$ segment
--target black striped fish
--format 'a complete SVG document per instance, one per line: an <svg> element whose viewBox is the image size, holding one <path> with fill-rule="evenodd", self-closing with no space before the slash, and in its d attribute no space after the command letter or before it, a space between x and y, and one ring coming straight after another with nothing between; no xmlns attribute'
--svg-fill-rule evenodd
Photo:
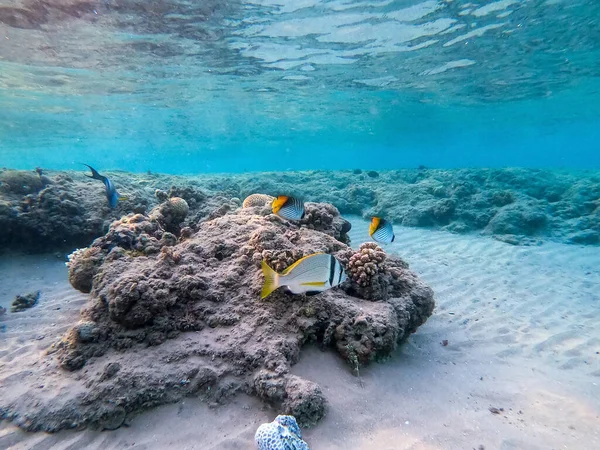
<svg viewBox="0 0 600 450"><path fill-rule="evenodd" d="M394 241L395 237L393 229L391 222L381 218L377 217L373 217L369 229L369 235L376 241L382 243L390 243Z"/></svg>
<svg viewBox="0 0 600 450"><path fill-rule="evenodd" d="M305 214L305 210L304 205L302 201L296 198L287 196L278 196L273 200L272 205L272 209L273 213L285 219L298 221L302 219Z"/></svg>
<svg viewBox="0 0 600 450"><path fill-rule="evenodd" d="M294 294L302 294L313 295L341 284L346 278L346 274L340 263L334 256L324 253L316 253L304 257L297 261L286 269L280 274L276 272L263 260L262 263L262 269L265 279L261 294L262 300L278 288L283 286L290 292Z"/></svg>

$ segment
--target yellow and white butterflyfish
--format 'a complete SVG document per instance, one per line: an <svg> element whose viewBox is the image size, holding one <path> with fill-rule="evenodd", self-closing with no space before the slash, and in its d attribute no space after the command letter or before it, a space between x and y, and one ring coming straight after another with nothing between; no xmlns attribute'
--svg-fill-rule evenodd
<svg viewBox="0 0 600 450"><path fill-rule="evenodd" d="M339 285L346 280L346 274L340 262L332 255L324 253L316 253L304 257L297 261L286 269L280 274L275 271L263 260L262 263L262 269L265 279L261 294L262 300L279 287L284 287L290 292L294 294L302 294L313 295Z"/></svg>
<svg viewBox="0 0 600 450"><path fill-rule="evenodd" d="M370 224L369 230L369 234L372 238L374 240L381 243L390 243L394 241L395 237L393 229L391 222L381 218L377 217L373 217Z"/></svg>
<svg viewBox="0 0 600 450"><path fill-rule="evenodd" d="M292 220L297 221L301 220L305 214L305 210L304 205L302 201L294 197L286 196L277 196L272 203L272 209L273 213L279 216L288 220Z"/></svg>

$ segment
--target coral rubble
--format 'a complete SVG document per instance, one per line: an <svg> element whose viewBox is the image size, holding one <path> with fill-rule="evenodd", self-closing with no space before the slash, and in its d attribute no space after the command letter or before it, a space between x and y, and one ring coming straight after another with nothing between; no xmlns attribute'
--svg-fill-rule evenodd
<svg viewBox="0 0 600 450"><path fill-rule="evenodd" d="M129 215L113 223L106 235L95 240L90 247L73 253L69 262L69 278L76 288L92 294L79 322L53 348L49 357L57 359L65 370L59 376L70 377L77 386L59 402L50 402L41 397L3 399L0 412L26 429L53 431L64 428L94 425L103 428L117 428L128 415L155 405L176 401L187 395L196 395L213 404L224 403L237 392L250 393L277 407L282 413L294 415L303 426L316 423L326 411L326 396L318 385L290 373L290 367L297 361L303 345L312 341L337 350L352 368L389 356L392 351L431 315L434 305L432 290L416 277L402 260L383 253L376 245L365 245L356 253L343 242L344 222L330 204L309 204L306 223L290 223L258 207L240 208L196 225L196 231L172 233L160 225L158 216ZM353 260L353 274L345 284L315 296L292 295L278 289L266 301L259 300L263 279L259 263L264 259L281 271L299 257L316 252L328 252L347 264ZM365 269L373 282L371 289L363 276ZM371 260L378 270L371 270Z"/></svg>
<svg viewBox="0 0 600 450"><path fill-rule="evenodd" d="M11 308L11 312L20 312L30 308L36 305L39 299L40 295L40 291L36 291L23 295L17 295L12 303Z"/></svg>

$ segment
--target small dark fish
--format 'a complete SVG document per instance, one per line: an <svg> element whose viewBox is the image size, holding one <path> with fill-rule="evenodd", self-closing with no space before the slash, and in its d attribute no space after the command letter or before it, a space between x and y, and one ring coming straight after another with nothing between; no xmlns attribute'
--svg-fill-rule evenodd
<svg viewBox="0 0 600 450"><path fill-rule="evenodd" d="M302 201L296 198L287 196L278 196L273 200L272 205L272 209L273 213L285 219L298 221L302 219L305 214L305 210L304 205Z"/></svg>
<svg viewBox="0 0 600 450"><path fill-rule="evenodd" d="M41 178L43 174L43 169L39 167L35 167L37 168L35 170L39 177Z"/></svg>
<svg viewBox="0 0 600 450"><path fill-rule="evenodd" d="M394 241L395 237L391 223L381 218L377 217L373 217L369 229L369 234L375 241L383 243L390 243Z"/></svg>
<svg viewBox="0 0 600 450"><path fill-rule="evenodd" d="M92 171L92 175L85 175L88 177L94 179L100 180L104 183L106 191L106 196L108 201L111 208L116 208L118 201L127 200L127 197L123 196L120 196L112 182L106 177L101 175L92 167L86 164L82 163L84 165L88 167Z"/></svg>

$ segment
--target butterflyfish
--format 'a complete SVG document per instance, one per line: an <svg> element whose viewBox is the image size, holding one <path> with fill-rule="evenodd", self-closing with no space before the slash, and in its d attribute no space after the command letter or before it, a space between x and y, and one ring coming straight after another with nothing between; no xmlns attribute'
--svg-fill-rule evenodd
<svg viewBox="0 0 600 450"><path fill-rule="evenodd" d="M392 225L389 221L378 217L373 217L370 224L369 230L369 234L372 238L374 240L381 243L390 243L394 241L395 237Z"/></svg>
<svg viewBox="0 0 600 450"><path fill-rule="evenodd" d="M298 221L303 218L305 214L305 210L304 205L302 201L294 197L284 196L278 196L273 200L272 205L272 209L273 213L283 218L290 220Z"/></svg>
<svg viewBox="0 0 600 450"><path fill-rule="evenodd" d="M99 180L103 182L105 186L106 196L109 204L111 208L116 208L118 201L127 200L127 197L119 195L114 185L108 178L104 176L99 174L94 168L86 164L82 164L89 168L92 172L92 175L85 175L90 178Z"/></svg>
<svg viewBox="0 0 600 450"><path fill-rule="evenodd" d="M315 253L302 258L287 268L281 274L274 271L263 259L262 264L262 269L265 279L261 294L261 298L263 299L280 287L285 287L285 289L294 294L301 294L314 295L333 287L337 286L346 280L346 274L341 264L334 256L324 253Z"/></svg>

